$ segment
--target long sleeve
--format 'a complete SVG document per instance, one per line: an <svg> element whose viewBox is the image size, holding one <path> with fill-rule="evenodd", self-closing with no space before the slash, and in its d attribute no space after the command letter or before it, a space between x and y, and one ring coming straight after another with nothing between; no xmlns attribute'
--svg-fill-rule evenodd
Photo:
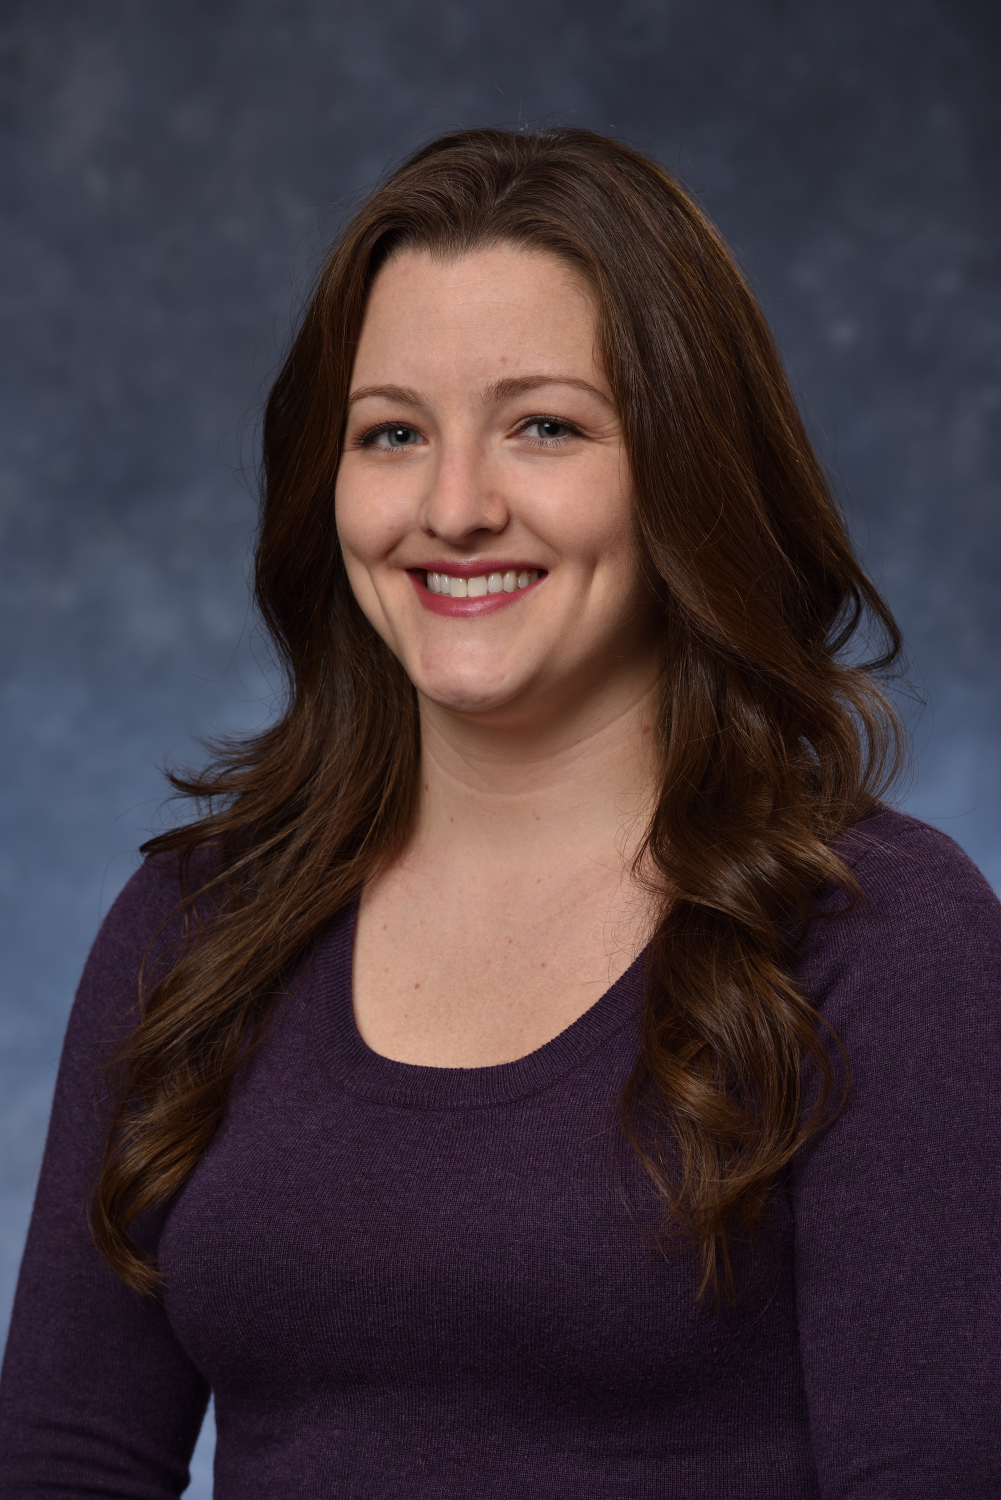
<svg viewBox="0 0 1001 1500"><path fill-rule="evenodd" d="M102 1064L135 1005L138 970L146 947L179 896L176 871L148 864L133 877L109 913L88 960L70 1018L60 1066L43 1165L17 1292L0 1388L0 1497L77 1500L83 1495L132 1500L159 1500L180 1494L188 1480L188 1463L208 1399L208 1385L177 1343L159 1300L134 1294L118 1280L95 1251L86 1223L87 1198L103 1139L102 1113L98 1105Z"/></svg>
<svg viewBox="0 0 1001 1500"><path fill-rule="evenodd" d="M220 1500L307 1494L485 1496L768 1496L768 1500L962 1500L1001 1493L998 1169L1001 909L981 877L949 839L892 813L868 820L849 840L863 899L853 913L812 922L800 980L842 1040L853 1068L846 1110L796 1162L768 1229L781 1276L745 1309L697 1307L695 1269L687 1253L653 1257L610 1180L608 1123L634 1058L642 969L635 967L567 1031L525 1059L480 1070L419 1068L373 1054L358 1035L351 1002L352 913L331 924L295 1002L284 1007L232 1096L224 1126L167 1216L160 1242L171 1314L123 1289L92 1250L84 1221L85 1186L102 1134L93 1103L99 1055L128 1020L141 953L176 897L176 876L146 866L111 913L86 970L68 1034L42 1180L16 1306L0 1405L0 1499L177 1496L212 1378L219 1421L216 1480Z"/></svg>
<svg viewBox="0 0 1001 1500"><path fill-rule="evenodd" d="M795 1165L793 1176L798 1321L814 1451L824 1500L962 1500L1001 1493L1001 1176L997 1166L1001 1128L1001 908L987 884L952 841L924 826L892 815L874 818L854 838L854 867L864 898L853 914L814 922L803 979L812 999L841 1038L852 1073L846 1111ZM895 833L888 847L880 838L892 819Z"/></svg>

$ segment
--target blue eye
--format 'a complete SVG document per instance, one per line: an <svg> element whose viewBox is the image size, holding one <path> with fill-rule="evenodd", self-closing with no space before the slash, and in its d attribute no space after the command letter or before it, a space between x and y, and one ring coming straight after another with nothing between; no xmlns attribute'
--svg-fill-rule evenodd
<svg viewBox="0 0 1001 1500"><path fill-rule="evenodd" d="M574 434L575 430L567 423L554 419L538 418L529 423L525 431L535 428L540 439L544 442L559 442Z"/></svg>
<svg viewBox="0 0 1001 1500"><path fill-rule="evenodd" d="M368 444L396 448L400 448L413 445L420 440L420 434L415 429L403 424L394 424L369 435L365 440Z"/></svg>

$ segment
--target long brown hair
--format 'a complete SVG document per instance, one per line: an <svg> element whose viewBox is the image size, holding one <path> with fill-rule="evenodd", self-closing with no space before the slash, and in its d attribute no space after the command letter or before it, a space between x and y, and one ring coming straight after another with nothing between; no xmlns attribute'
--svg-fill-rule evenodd
<svg viewBox="0 0 1001 1500"><path fill-rule="evenodd" d="M790 978L790 944L824 883L852 884L831 842L868 810L899 764L898 722L876 678L899 657L900 637L885 604L857 562L824 473L811 446L764 318L719 235L674 177L633 148L585 130L557 128L530 134L490 128L450 134L417 151L361 208L329 256L265 409L255 598L288 682L284 713L258 737L219 747L203 774L171 778L179 792L202 800L202 817L143 846L193 871L181 904L190 937L149 992L114 1068L117 1102L92 1209L93 1235L110 1264L133 1287L153 1289L158 1272L130 1234L134 1219L178 1191L213 1138L233 1079L295 969L333 917L407 838L414 818L420 747L415 689L354 602L334 527L333 493L352 365L372 279L388 256L406 247L450 257L499 241L560 255L585 279L596 299L605 364L624 430L651 586L660 602L664 660L660 792L643 851L660 896L640 1057L622 1102L622 1124L666 1208L666 1221L689 1232L701 1247L705 1287L725 1279L729 1236L753 1229L777 1174L826 1114L831 1070L820 1020ZM803 1104L811 1065L818 1084L814 1106ZM853 644L880 641L865 663Z"/></svg>

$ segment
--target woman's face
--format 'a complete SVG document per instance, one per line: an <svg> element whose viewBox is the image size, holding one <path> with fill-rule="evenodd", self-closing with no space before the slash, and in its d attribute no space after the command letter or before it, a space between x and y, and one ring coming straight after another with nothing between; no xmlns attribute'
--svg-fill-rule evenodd
<svg viewBox="0 0 1001 1500"><path fill-rule="evenodd" d="M569 708L574 698L649 685L658 667L651 605L641 583L630 476L620 425L600 357L593 300L579 275L557 257L500 244L448 262L410 251L385 265L371 292L351 381L350 404L336 488L337 525L350 581L360 606L426 698L450 711L506 722Z"/></svg>

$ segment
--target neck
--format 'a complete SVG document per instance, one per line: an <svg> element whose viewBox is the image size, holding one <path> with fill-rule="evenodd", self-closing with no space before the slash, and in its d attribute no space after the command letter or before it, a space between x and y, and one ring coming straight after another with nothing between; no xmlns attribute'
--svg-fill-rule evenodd
<svg viewBox="0 0 1001 1500"><path fill-rule="evenodd" d="M489 725L421 700L422 766L420 808L415 838L425 851L460 861L489 859L495 868L579 857L629 861L645 832L657 785L656 685L648 675L618 684L568 712L565 703L557 713L511 729Z"/></svg>

